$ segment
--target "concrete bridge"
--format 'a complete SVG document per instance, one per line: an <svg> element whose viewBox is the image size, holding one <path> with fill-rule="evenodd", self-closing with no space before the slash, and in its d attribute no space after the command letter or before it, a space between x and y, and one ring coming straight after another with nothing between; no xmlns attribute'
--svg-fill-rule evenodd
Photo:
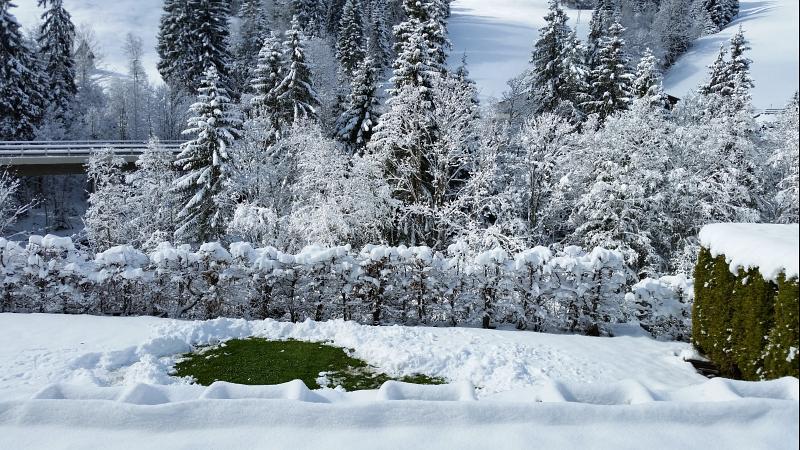
<svg viewBox="0 0 800 450"><path fill-rule="evenodd" d="M58 175L63 174L79 174L85 172L85 167L92 152L110 147L115 153L129 163L133 164L146 149L148 145L148 141L0 141L0 166L10 166L18 176ZM160 146L176 154L180 151L181 141L161 141Z"/></svg>

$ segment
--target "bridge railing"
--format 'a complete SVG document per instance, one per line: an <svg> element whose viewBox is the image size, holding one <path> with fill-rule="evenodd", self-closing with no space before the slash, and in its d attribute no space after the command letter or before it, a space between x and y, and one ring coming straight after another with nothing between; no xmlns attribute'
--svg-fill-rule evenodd
<svg viewBox="0 0 800 450"><path fill-rule="evenodd" d="M24 157L69 156L82 157L87 157L94 151L106 148L112 148L121 156L137 156L143 153L149 144L147 141L0 141L0 156L5 158ZM160 141L159 145L168 150L178 152L183 141Z"/></svg>

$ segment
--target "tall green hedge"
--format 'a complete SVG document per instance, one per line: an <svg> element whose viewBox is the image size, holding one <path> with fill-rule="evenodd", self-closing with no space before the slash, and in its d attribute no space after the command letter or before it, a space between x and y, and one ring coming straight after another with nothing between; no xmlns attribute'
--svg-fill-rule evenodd
<svg viewBox="0 0 800 450"><path fill-rule="evenodd" d="M736 275L732 274L723 254L714 259L708 249L703 248L700 253L695 271L695 300L693 308L693 342L699 350L720 366L721 374L728 377L749 380L757 380L800 375L800 359L797 354L800 344L798 340L798 278L794 277L787 280L783 274L774 282L764 280L758 269L742 270Z"/></svg>

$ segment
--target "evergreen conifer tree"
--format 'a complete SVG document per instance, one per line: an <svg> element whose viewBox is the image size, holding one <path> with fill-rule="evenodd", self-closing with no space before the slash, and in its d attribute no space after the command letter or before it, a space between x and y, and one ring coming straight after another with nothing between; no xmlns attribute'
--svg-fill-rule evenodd
<svg viewBox="0 0 800 450"><path fill-rule="evenodd" d="M0 53L2 57L0 61L0 140L24 140L32 138L34 131L42 114L43 96L42 92L43 88L39 82L42 78L37 63L30 48L24 39L20 29L20 25L10 11L16 5L9 0L0 0Z"/></svg>
<svg viewBox="0 0 800 450"><path fill-rule="evenodd" d="M184 81L184 74L187 70L188 59L181 54L187 50L184 46L188 45L189 41L188 28L188 3L184 0L165 0L163 8L164 12L160 20L159 30L157 40L157 51L159 55L158 70L165 81L172 86L182 86Z"/></svg>
<svg viewBox="0 0 800 450"><path fill-rule="evenodd" d="M357 69L351 83L351 91L348 97L346 110L338 119L336 125L336 136L355 150L362 151L370 139L379 118L378 109L380 102L377 96L377 84L378 80L377 71L374 61L370 58L366 58Z"/></svg>
<svg viewBox="0 0 800 450"><path fill-rule="evenodd" d="M386 14L386 5L385 0L375 0L369 15L371 26L369 34L367 49L368 52L380 69L389 67L391 63L392 53L392 39L388 20Z"/></svg>
<svg viewBox="0 0 800 450"><path fill-rule="evenodd" d="M663 80L661 72L658 67L658 62L652 51L648 48L637 66L636 73L632 88L635 99L644 99L655 107L667 108L669 104L667 97L663 89Z"/></svg>
<svg viewBox="0 0 800 450"><path fill-rule="evenodd" d="M182 197L182 208L177 217L179 224L175 232L177 239L186 242L206 242L219 239L225 229L225 211L221 208L219 195L223 191L225 179L228 174L229 157L228 150L240 133L241 124L231 100L216 71L212 64L205 73L202 80L197 101L190 109L193 114L188 123L189 127L183 134L194 135L194 139L184 144L182 150L175 163L177 168L184 173L174 183L175 192Z"/></svg>
<svg viewBox="0 0 800 450"><path fill-rule="evenodd" d="M340 21L340 25L336 43L336 56L340 63L340 66L345 76L352 77L357 67L363 62L365 57L364 44L364 27L362 17L362 6L360 0L347 0L344 6Z"/></svg>
<svg viewBox="0 0 800 450"><path fill-rule="evenodd" d="M533 72L531 91L536 113L553 112L560 108L564 102L571 102L574 106L578 103L582 88L582 80L584 72L575 47L580 45L567 24L568 18L564 12L559 6L557 0L551 0L549 6L549 13L545 16L546 26L540 30L540 35L534 49L532 58Z"/></svg>
<svg viewBox="0 0 800 450"><path fill-rule="evenodd" d="M281 107L278 95L277 88L283 80L284 70L284 64L282 44L277 33L272 33L270 37L265 39L261 50L258 56L258 61L251 84L254 96L251 100L251 104L254 117L268 118L274 130L280 129L279 114Z"/></svg>
<svg viewBox="0 0 800 450"><path fill-rule="evenodd" d="M592 99L585 103L588 112L598 114L601 120L618 111L627 109L631 101L633 75L629 66L629 61L625 51L625 42L621 36L625 29L616 21L608 30L608 35L602 42L598 55L599 65L590 73L590 87Z"/></svg>
<svg viewBox="0 0 800 450"><path fill-rule="evenodd" d="M224 0L166 0L161 21L157 47L160 57L159 70L165 80L172 86L181 88L191 93L196 93L207 67L213 65L226 88L230 89L229 65L231 58L227 45L229 35L228 22L228 2Z"/></svg>
<svg viewBox="0 0 800 450"><path fill-rule="evenodd" d="M599 52L603 41L607 36L609 28L614 20L613 16L614 8L613 0L597 0L594 8L590 22L590 31L587 38L586 65L590 71L595 69L599 64Z"/></svg>
<svg viewBox="0 0 800 450"><path fill-rule="evenodd" d="M295 16L292 22L292 27L286 33L286 39L283 44L284 48L284 58L287 65L283 79L276 89L277 98L281 103L281 113L284 123L291 124L301 118L316 119L319 100L313 85L312 74L305 57L305 38L300 28L299 22Z"/></svg>
<svg viewBox="0 0 800 450"><path fill-rule="evenodd" d="M42 67L47 77L47 92L52 119L64 121L70 110L77 91L75 80L74 60L72 51L75 34L75 28L71 20L70 14L64 9L62 0L51 0L48 8L42 17L43 23L39 31L38 42L42 63Z"/></svg>
<svg viewBox="0 0 800 450"><path fill-rule="evenodd" d="M709 77L707 81L699 86L699 92L704 95L716 94L721 95L725 88L728 78L727 73L728 69L728 65L726 61L727 53L727 48L723 45L722 45L714 62L709 67Z"/></svg>
<svg viewBox="0 0 800 450"><path fill-rule="evenodd" d="M237 43L234 52L235 62L232 76L238 89L243 91L247 89L246 84L251 80L264 39L268 37L269 31L265 13L263 7L262 0L246 0L242 3L239 15L241 21Z"/></svg>

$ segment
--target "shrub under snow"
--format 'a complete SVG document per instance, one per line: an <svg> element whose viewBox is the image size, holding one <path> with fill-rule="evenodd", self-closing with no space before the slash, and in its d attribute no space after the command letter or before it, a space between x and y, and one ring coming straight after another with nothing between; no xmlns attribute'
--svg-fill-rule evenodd
<svg viewBox="0 0 800 450"><path fill-rule="evenodd" d="M249 243L233 243L227 249L218 243L205 243L197 250L164 242L148 255L130 246L119 246L95 255L75 247L69 238L35 236L26 244L0 239L0 311L86 313L131 315L144 314L180 318L208 318L220 316L293 320L342 318L370 324L433 324L494 326L503 323L538 331L610 334L612 324L629 320L635 314L655 336L684 337L686 324L683 320L689 299L675 292L688 292L685 281L676 291L666 278L653 283L654 288L644 282L636 285L633 298L624 294L630 273L620 252L598 248L588 253L574 246L556 252L541 246L511 255L500 249L476 253L463 244L452 244L445 255L426 247L394 247L369 245L358 251L347 246L325 248L312 245L293 255L271 247L255 248Z"/></svg>

